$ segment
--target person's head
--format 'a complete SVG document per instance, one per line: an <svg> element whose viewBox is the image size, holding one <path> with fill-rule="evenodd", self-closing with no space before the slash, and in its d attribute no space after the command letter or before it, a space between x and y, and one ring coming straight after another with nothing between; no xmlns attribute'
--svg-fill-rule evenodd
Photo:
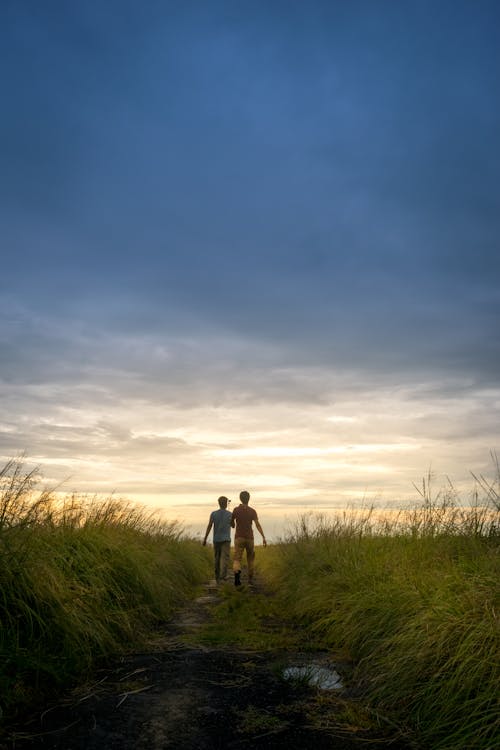
<svg viewBox="0 0 500 750"><path fill-rule="evenodd" d="M218 499L218 502L221 509L223 509L227 508L228 502L228 498L224 496L220 496Z"/></svg>
<svg viewBox="0 0 500 750"><path fill-rule="evenodd" d="M249 492L245 490L246 491L241 491L239 496L240 498L241 503L245 504L246 506L249 502L250 496Z"/></svg>

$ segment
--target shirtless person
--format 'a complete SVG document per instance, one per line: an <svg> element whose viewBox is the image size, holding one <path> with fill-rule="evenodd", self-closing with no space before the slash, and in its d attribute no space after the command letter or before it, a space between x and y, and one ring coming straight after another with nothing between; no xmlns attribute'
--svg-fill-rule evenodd
<svg viewBox="0 0 500 750"><path fill-rule="evenodd" d="M235 586L241 586L241 559L245 550L248 569L248 583L251 585L253 581L254 563L255 554L254 549L254 540L252 524L254 523L262 538L264 547L268 545L262 528L259 522L257 514L254 508L249 506L250 494L246 491L242 491L239 496L241 504L233 510L232 517L231 526L236 528L234 542L234 553L233 562L234 580Z"/></svg>

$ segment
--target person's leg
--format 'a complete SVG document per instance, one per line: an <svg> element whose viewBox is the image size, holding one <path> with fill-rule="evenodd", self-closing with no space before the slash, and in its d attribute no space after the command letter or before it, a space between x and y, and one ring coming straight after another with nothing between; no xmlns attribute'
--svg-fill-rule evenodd
<svg viewBox="0 0 500 750"><path fill-rule="evenodd" d="M229 562L230 550L230 542L228 541L222 543L221 548L220 577L221 580L227 580L227 571Z"/></svg>
<svg viewBox="0 0 500 750"><path fill-rule="evenodd" d="M241 585L240 574L241 576L241 561L244 548L244 542L246 541L240 538L235 538L234 543L233 569L234 573L234 581L236 586Z"/></svg>
<svg viewBox="0 0 500 750"><path fill-rule="evenodd" d="M221 555L222 547L222 543L218 542L214 542L214 567L215 579L218 584L220 577Z"/></svg>
<svg viewBox="0 0 500 750"><path fill-rule="evenodd" d="M250 585L253 582L255 553L254 548L254 540L247 540L246 545L246 552L248 571L248 581Z"/></svg>

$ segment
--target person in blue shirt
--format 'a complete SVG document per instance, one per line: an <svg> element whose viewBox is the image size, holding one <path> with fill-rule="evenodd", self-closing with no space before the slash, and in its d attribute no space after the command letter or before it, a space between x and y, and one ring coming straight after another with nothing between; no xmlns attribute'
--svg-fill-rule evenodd
<svg viewBox="0 0 500 750"><path fill-rule="evenodd" d="M227 506L230 501L224 495L218 498L219 509L211 513L202 546L206 546L207 538L213 526L214 565L215 577L217 583L227 580L227 572L229 561L231 538L231 526L232 516L231 512L227 510Z"/></svg>

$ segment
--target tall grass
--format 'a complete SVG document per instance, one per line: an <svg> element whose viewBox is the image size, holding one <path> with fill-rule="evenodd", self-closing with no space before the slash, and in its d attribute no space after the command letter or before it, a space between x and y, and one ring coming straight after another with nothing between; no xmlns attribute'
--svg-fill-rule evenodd
<svg viewBox="0 0 500 750"><path fill-rule="evenodd" d="M11 461L0 472L0 708L11 714L20 706L33 703L41 693L80 677L100 659L137 646L144 642L154 625L171 617L175 610L208 575L210 568L209 554L201 545L187 538L178 524L161 522L143 509L112 498L103 501L72 495L59 502L49 491L37 491L38 479L36 472L27 473L20 461Z"/></svg>
<svg viewBox="0 0 500 750"><path fill-rule="evenodd" d="M500 515L498 476L494 482L478 481L468 505L461 504L451 485L433 499L429 480L423 482L420 507L390 516L377 516L373 510L345 513L334 518L306 516L299 520L270 560L261 560L278 584L285 606L329 648L349 654L356 663L355 678L375 712L398 723L418 737L423 746L437 750L492 750L499 747L499 655L500 567L499 563Z"/></svg>

